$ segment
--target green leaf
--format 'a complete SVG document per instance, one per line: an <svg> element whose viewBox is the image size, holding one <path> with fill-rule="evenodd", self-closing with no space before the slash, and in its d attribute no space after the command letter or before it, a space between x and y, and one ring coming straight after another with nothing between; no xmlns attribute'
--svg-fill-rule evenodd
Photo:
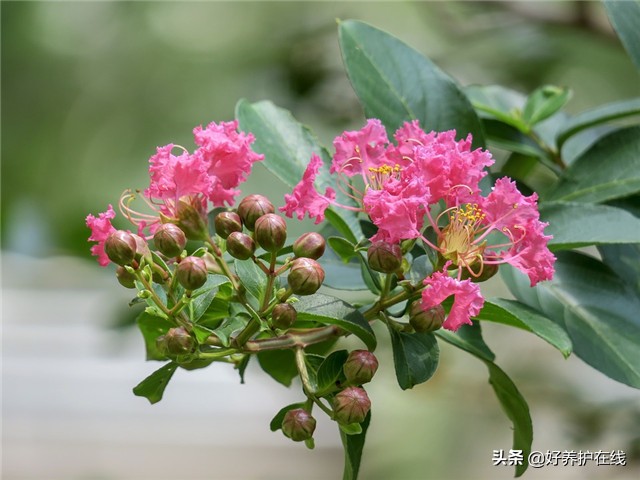
<svg viewBox="0 0 640 480"><path fill-rule="evenodd" d="M332 353L322 362L317 372L317 388L318 392L322 392L335 386L336 382L343 376L343 366L347 359L349 353L345 350L340 350Z"/></svg>
<svg viewBox="0 0 640 480"><path fill-rule="evenodd" d="M258 304L263 300L266 291L267 281L267 275L258 267L254 261L250 259L246 260L240 260L236 259L234 263L236 272L241 282L248 292L257 300Z"/></svg>
<svg viewBox="0 0 640 480"><path fill-rule="evenodd" d="M433 334L429 333L407 333L398 331L391 327L389 327L392 345L395 370L398 383L400 387L404 390L411 388L416 385L427 381L435 372L437 368L439 359L439 350L437 342Z"/></svg>
<svg viewBox="0 0 640 480"><path fill-rule="evenodd" d="M336 255L330 256L328 251L318 260L325 271L325 280L322 284L333 289L360 291L369 289L367 285L363 280L361 266L357 263L351 263L344 264Z"/></svg>
<svg viewBox="0 0 640 480"><path fill-rule="evenodd" d="M335 188L337 202L343 205L354 205L352 200L335 187L335 181L329 172L331 158L326 149L322 147L314 134L306 127L296 121L289 111L282 109L267 101L251 103L241 99L236 106L236 117L242 130L246 132L251 132L257 137L252 147L256 152L265 154L264 166L287 185L292 188L300 181L313 153L323 159L323 165L316 178L316 186L321 193L328 187ZM334 224L335 217L339 218L334 225L341 233L354 242L362 236L356 213L345 209L334 209L335 215L325 213L327 220Z"/></svg>
<svg viewBox="0 0 640 480"><path fill-rule="evenodd" d="M602 258L604 263L617 273L619 277L625 279L625 283L632 294L640 297L640 244L624 244L622 245L607 245L599 246L598 250Z"/></svg>
<svg viewBox="0 0 640 480"><path fill-rule="evenodd" d="M510 378L493 362L494 356L482 339L479 324L461 326L456 334L443 330L437 331L438 336L449 343L472 354L484 362L489 371L489 381L503 409L513 426L513 450L523 450L523 465L515 465L516 477L521 476L528 468L528 457L530 453L533 439L533 429L529 409L526 401Z"/></svg>
<svg viewBox="0 0 640 480"><path fill-rule="evenodd" d="M204 343L207 339L213 332L213 330L203 326L197 324L193 324L192 329L198 343ZM224 345L227 346L229 345Z"/></svg>
<svg viewBox="0 0 640 480"><path fill-rule="evenodd" d="M160 336L166 334L168 330L174 326L169 320L157 316L149 315L146 311L140 313L136 320L138 326L143 336L146 350L146 360L164 360L167 358L158 349L156 345L156 339Z"/></svg>
<svg viewBox="0 0 640 480"><path fill-rule="evenodd" d="M371 419L371 411L361 424L362 433L350 435L340 429L340 434L343 445L345 456L345 460L343 476L343 480L356 480L358 476L366 435Z"/></svg>
<svg viewBox="0 0 640 480"><path fill-rule="evenodd" d="M519 302L512 300L497 298L486 299L483 308L480 313L476 318L480 320L496 322L526 330L535 334L559 350L565 358L571 354L572 348L572 343L566 331L551 320L542 315L536 310Z"/></svg>
<svg viewBox="0 0 640 480"><path fill-rule="evenodd" d="M530 289L528 277L513 268L506 266L500 269L511 291L518 299L539 311L565 329L572 341L575 354L588 364L613 379L636 388L640 387L640 299L631 293L624 280L619 277L608 267L598 260L587 255L575 252L558 252L554 279Z"/></svg>
<svg viewBox="0 0 640 480"><path fill-rule="evenodd" d="M635 98L609 103L580 113L570 118L557 134L556 142L558 149L571 137L577 133L591 127L629 116L640 115L640 98Z"/></svg>
<svg viewBox="0 0 640 480"><path fill-rule="evenodd" d="M640 126L634 126L615 131L601 138L577 159L571 165L564 173L557 186L548 198L552 200L575 201L590 203L597 203L627 196L640 191Z"/></svg>
<svg viewBox="0 0 640 480"><path fill-rule="evenodd" d="M230 344L230 338L233 333L245 327L250 317L246 316L237 315L228 319L219 327L212 331L215 335L219 337L224 347L228 347Z"/></svg>
<svg viewBox="0 0 640 480"><path fill-rule="evenodd" d="M521 132L526 132L528 128L527 124L522 121L521 112L526 100L525 96L519 92L497 85L471 85L464 88L465 93L472 103L473 107L478 111L482 119L493 119L510 126Z"/></svg>
<svg viewBox="0 0 640 480"><path fill-rule="evenodd" d="M294 403L286 406L279 410L273 418L270 423L270 431L275 432L282 428L282 423L286 414L288 411L304 407L306 403L302 402L300 403Z"/></svg>
<svg viewBox="0 0 640 480"><path fill-rule="evenodd" d="M218 292L218 287L223 284L230 283L229 279L223 275L209 274L206 282L203 286L192 292L192 300L189 305L190 317L193 322L197 322L207 310Z"/></svg>
<svg viewBox="0 0 640 480"><path fill-rule="evenodd" d="M258 360L261 367L264 371L277 381L285 386L289 387L294 379L298 374L294 354L292 350L272 350L257 353Z"/></svg>
<svg viewBox="0 0 640 480"><path fill-rule="evenodd" d="M356 255L355 249L355 245L347 240L341 237L329 237L327 241L329 245L338 256L342 259L343 263L348 263L350 259Z"/></svg>
<svg viewBox="0 0 640 480"><path fill-rule="evenodd" d="M361 424L357 423L347 424L347 425L338 423L341 433L348 435L357 435L362 433L362 428Z"/></svg>
<svg viewBox="0 0 640 480"><path fill-rule="evenodd" d="M367 347L371 351L375 350L377 342L375 335L369 324L358 310L343 300L328 295L320 294L315 294L311 296L301 297L299 301L293 304L297 311L299 320L306 320L315 321L324 324L335 325L357 336Z"/></svg>
<svg viewBox="0 0 640 480"><path fill-rule="evenodd" d="M154 372L135 387L133 388L133 392L135 395L147 398L151 404L155 404L161 400L165 389L172 376L178 367L178 363L170 362Z"/></svg>
<svg viewBox="0 0 640 480"><path fill-rule="evenodd" d="M474 147L484 147L484 137L481 124L470 102L453 79L415 50L392 35L359 21L350 20L339 23L339 38L343 59L350 81L363 106L367 117L380 119L391 134L406 121L417 119L424 130L444 131L455 129L459 138L464 138L468 133L472 133Z"/></svg>
<svg viewBox="0 0 640 480"><path fill-rule="evenodd" d="M604 5L610 20L620 39L636 67L640 70L640 27L640 0L615 1L611 0L604 0Z"/></svg>
<svg viewBox="0 0 640 480"><path fill-rule="evenodd" d="M549 224L545 229L545 233L554 236L549 242L550 250L568 249L592 245L635 243L640 243L640 220L625 210L605 205L580 203L576 202L545 202L540 204L541 219Z"/></svg>
<svg viewBox="0 0 640 480"><path fill-rule="evenodd" d="M571 97L571 90L567 88L550 85L545 85L538 88L533 92L528 97L522 113L522 118L528 125L532 126L546 119L557 112L568 102Z"/></svg>
<svg viewBox="0 0 640 480"><path fill-rule="evenodd" d="M219 286L216 294L203 314L198 318L198 324L210 328L214 329L218 327L223 319L229 316L230 305L229 301L233 291L230 283L226 283Z"/></svg>

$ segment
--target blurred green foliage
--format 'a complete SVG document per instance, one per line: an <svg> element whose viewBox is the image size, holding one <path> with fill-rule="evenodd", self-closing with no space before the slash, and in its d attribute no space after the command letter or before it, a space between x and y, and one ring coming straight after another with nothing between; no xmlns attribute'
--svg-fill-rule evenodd
<svg viewBox="0 0 640 480"><path fill-rule="evenodd" d="M146 162L157 146L172 142L192 149L191 129L196 125L231 119L237 99L269 99L293 112L298 119L311 125L327 144L339 130L362 125L362 113L343 70L337 43L336 18L358 18L391 32L419 49L463 83L500 83L527 93L540 84L568 85L575 91L568 110L575 112L600 103L640 95L640 87L635 69L609 27L601 4L590 2L389 2L382 3L282 2L211 2L2 2L2 248L38 255L72 253L89 257L84 216L103 211L126 188L147 187ZM246 184L245 193L266 188L276 204L281 202L283 187L260 166L257 175Z"/></svg>

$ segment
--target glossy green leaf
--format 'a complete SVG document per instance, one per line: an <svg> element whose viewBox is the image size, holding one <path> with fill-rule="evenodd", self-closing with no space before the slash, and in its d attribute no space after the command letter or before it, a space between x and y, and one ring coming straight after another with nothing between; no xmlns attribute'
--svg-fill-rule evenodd
<svg viewBox="0 0 640 480"><path fill-rule="evenodd" d="M294 403L286 406L279 410L273 418L270 423L270 430L273 432L280 430L282 427L282 423L286 414L288 411L304 407L306 403L302 402L300 403Z"/></svg>
<svg viewBox="0 0 640 480"><path fill-rule="evenodd" d="M162 399L165 388L178 367L178 363L170 362L159 369L146 378L132 390L135 395L147 398L152 405L158 402Z"/></svg>
<svg viewBox="0 0 640 480"><path fill-rule="evenodd" d="M511 291L518 299L539 311L565 329L570 336L575 354L588 364L613 379L636 388L640 387L640 298L630 292L625 281L607 266L595 258L576 252L558 252L554 279L530 289L528 278L515 269L506 266L500 269Z"/></svg>
<svg viewBox="0 0 640 480"><path fill-rule="evenodd" d="M317 386L318 392L322 392L335 386L336 382L342 377L344 377L343 370L343 366L347 359L349 353L345 350L340 350L332 353L324 360L317 371Z"/></svg>
<svg viewBox="0 0 640 480"><path fill-rule="evenodd" d="M324 193L328 186L336 190L336 201L343 205L353 205L353 201L335 187L335 180L329 174L331 158L326 149L322 147L314 134L305 126L296 121L289 111L278 107L268 101L253 103L241 99L236 106L236 114L241 130L254 133L256 139L252 147L256 152L264 154L265 158L262 164L288 186L292 188L301 180L304 172L313 154L318 155L323 161L323 166L317 175L315 184L319 191ZM363 237L361 232L356 213L345 209L336 209L325 218L334 225L335 216L339 218L335 223L336 228L345 236L355 240Z"/></svg>
<svg viewBox="0 0 640 480"><path fill-rule="evenodd" d="M640 297L640 244L625 244L621 245L602 245L597 248L604 262L621 277L625 279L625 283L632 294Z"/></svg>
<svg viewBox="0 0 640 480"><path fill-rule="evenodd" d="M564 173L557 186L551 193L548 199L552 200L573 201L592 203L597 203L627 196L640 191L640 126L634 126L615 131L601 138L577 159L571 165Z"/></svg>
<svg viewBox="0 0 640 480"><path fill-rule="evenodd" d="M260 303L264 297L267 284L267 275L258 267L254 261L250 259L246 260L238 260L236 259L234 263L236 273L246 290Z"/></svg>
<svg viewBox="0 0 640 480"><path fill-rule="evenodd" d="M334 252L341 258L344 263L348 263L350 259L356 255L355 249L355 245L347 240L341 237L328 237L327 242Z"/></svg>
<svg viewBox="0 0 640 480"><path fill-rule="evenodd" d="M635 243L640 243L640 219L634 216L625 210L606 205L571 202L545 202L540 205L541 220L550 223L545 229L545 233L554 237L549 241L549 247L553 250L568 249L591 245Z"/></svg>
<svg viewBox="0 0 640 480"><path fill-rule="evenodd" d="M636 115L640 115L640 97L608 103L580 113L570 118L558 133L556 142L559 149L561 148L565 141L574 135L588 128L618 119Z"/></svg>
<svg viewBox="0 0 640 480"><path fill-rule="evenodd" d="M627 0L623 1L617 0L604 0L605 8L612 24L629 55L636 66L640 71L640 0Z"/></svg>
<svg viewBox="0 0 640 480"><path fill-rule="evenodd" d="M298 319L315 321L324 324L335 325L355 335L362 340L370 351L375 350L377 342L374 333L369 324L364 318L361 312L343 300L328 295L320 294L313 294L315 295L301 297L299 301L293 304L298 313Z"/></svg>
<svg viewBox="0 0 640 480"><path fill-rule="evenodd" d="M258 360L261 367L264 371L274 379L285 386L289 387L294 379L298 374L294 354L292 350L272 350L257 353Z"/></svg>
<svg viewBox="0 0 640 480"><path fill-rule="evenodd" d="M325 280L322 284L333 289L358 291L367 290L368 288L367 284L363 281L361 268L358 263L344 263L336 256L330 257L326 251L325 254L319 261L325 272Z"/></svg>
<svg viewBox="0 0 640 480"><path fill-rule="evenodd" d="M427 381L435 372L437 368L439 359L439 350L437 342L433 334L429 333L408 333L398 331L391 327L389 329L392 345L395 370L398 383L400 387L404 390L411 388L416 385Z"/></svg>
<svg viewBox="0 0 640 480"><path fill-rule="evenodd" d="M190 317L193 322L197 322L207 310L218 292L218 287L223 284L230 283L229 279L223 275L209 274L206 283L201 287L192 292L192 300L189 306Z"/></svg>
<svg viewBox="0 0 640 480"><path fill-rule="evenodd" d="M230 313L229 314L230 305L229 300L233 292L232 288L230 283L225 283L217 287L217 292L202 315L198 319L198 324L210 328L214 329L218 327L223 319L229 317Z"/></svg>
<svg viewBox="0 0 640 480"><path fill-rule="evenodd" d="M480 320L505 324L526 330L535 334L559 350L565 358L571 354L572 348L572 343L566 331L551 320L542 315L536 310L522 303L512 300L497 298L486 299L483 308L480 313L476 318Z"/></svg>
<svg viewBox="0 0 640 480"><path fill-rule="evenodd" d="M532 126L546 119L560 110L569 100L571 96L571 92L568 88L549 85L545 85L538 88L531 93L527 99L522 114L523 121Z"/></svg>
<svg viewBox="0 0 640 480"><path fill-rule="evenodd" d="M146 352L146 360L164 360L167 358L158 349L156 345L156 339L160 336L165 334L168 330L174 326L169 320L156 316L150 315L146 312L142 312L136 319L137 324L143 336Z"/></svg>
<svg viewBox="0 0 640 480"><path fill-rule="evenodd" d="M516 477L521 476L528 468L528 457L530 453L533 439L533 428L528 405L526 401L510 378L493 362L494 356L482 339L479 325L475 324L473 326L465 325L459 329L456 334L445 330L439 330L436 335L455 346L472 354L484 362L489 371L489 381L502 407L513 426L513 450L523 450L523 465L515 465Z"/></svg>
<svg viewBox="0 0 640 480"><path fill-rule="evenodd" d="M360 21L349 20L339 23L339 38L343 59L350 81L363 106L367 117L380 119L391 134L406 121L417 119L425 130L443 131L455 129L459 138L464 138L470 132L473 136L474 147L484 147L484 137L481 124L471 104L454 80L422 55L394 36Z"/></svg>
<svg viewBox="0 0 640 480"><path fill-rule="evenodd" d="M214 331L206 327L196 324L195 323L192 327L193 334L194 334L198 343L204 343L207 339L213 332Z"/></svg>
<svg viewBox="0 0 640 480"><path fill-rule="evenodd" d="M231 335L235 332L245 327L249 320L248 316L236 315L227 319L217 328L212 331L222 342L223 346L228 347L230 344Z"/></svg>
<svg viewBox="0 0 640 480"><path fill-rule="evenodd" d="M360 466L367 432L371 419L371 411L361 424L362 433L350 435L340 429L340 433L345 455L345 459L343 475L343 480L356 480L358 476Z"/></svg>

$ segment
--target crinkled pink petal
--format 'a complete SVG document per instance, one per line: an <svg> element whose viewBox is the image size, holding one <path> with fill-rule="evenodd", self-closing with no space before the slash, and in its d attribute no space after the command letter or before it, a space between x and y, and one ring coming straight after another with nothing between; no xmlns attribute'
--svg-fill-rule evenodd
<svg viewBox="0 0 640 480"><path fill-rule="evenodd" d="M433 274L425 279L423 283L427 286L422 292L422 305L423 309L427 310L441 304L449 296L454 295L454 301L450 311L442 326L448 330L455 331L463 324L472 324L471 317L478 315L484 304L484 299L481 294L479 286L469 280L459 281L453 278L449 277L446 273L441 271Z"/></svg>
<svg viewBox="0 0 640 480"><path fill-rule="evenodd" d="M419 121L415 120L411 122L406 122L395 132L394 137L398 146L391 146L390 149L395 150L403 163L400 164L413 162L415 155L415 148L420 146L429 145L434 141L436 134L435 132L426 133L419 125Z"/></svg>
<svg viewBox="0 0 640 480"><path fill-rule="evenodd" d="M112 205L109 205L107 211L99 214L98 218L97 218L90 214L86 218L86 224L91 230L91 234L88 239L88 241L92 241L99 242L91 247L91 251L92 255L96 256L100 265L104 267L108 265L110 261L105 252L104 247L104 243L109 234L116 230L111 223L111 219L115 218L115 212L112 207Z"/></svg>
<svg viewBox="0 0 640 480"><path fill-rule="evenodd" d="M172 155L173 144L157 148L157 153L151 157L149 170L151 180L149 188L144 193L149 198L153 198L165 201L168 200L175 203L180 197L194 195L207 195L211 187L212 180L207 173L207 165L202 156L197 154L191 155L185 152L178 156Z"/></svg>
<svg viewBox="0 0 640 480"><path fill-rule="evenodd" d="M505 176L497 180L492 190L486 198L479 198L478 202L482 211L485 215L484 223L493 225L495 229L500 230L506 228L513 232L515 226L524 224L532 220L537 220L539 216L537 205L537 194L533 193L531 196L527 197L521 194L517 188L515 183Z"/></svg>
<svg viewBox="0 0 640 480"><path fill-rule="evenodd" d="M322 159L315 154L313 154L300 182L296 186L291 194L285 194L285 200L286 204L279 209L291 218L295 212L298 219L302 219L306 213L311 218L316 218L315 223L318 224L324 220L324 213L326 209L335 199L335 191L329 187L326 190L324 195L318 193L314 186L315 179L322 164Z"/></svg>
<svg viewBox="0 0 640 480"><path fill-rule="evenodd" d="M334 142L335 154L333 158L330 173L342 173L350 177L356 174L366 175L369 168L391 163L385 157L388 138L385 129L379 119L369 119L365 127L357 131L348 131L335 138Z"/></svg>

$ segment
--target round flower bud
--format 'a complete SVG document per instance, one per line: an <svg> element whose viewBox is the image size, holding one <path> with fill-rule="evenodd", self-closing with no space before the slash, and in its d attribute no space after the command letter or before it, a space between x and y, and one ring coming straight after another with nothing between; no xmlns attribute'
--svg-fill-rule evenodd
<svg viewBox="0 0 640 480"><path fill-rule="evenodd" d="M262 216L257 219L254 226L255 239L262 248L268 252L274 253L281 249L285 243L287 235L286 229L287 229L285 220L278 215L270 213Z"/></svg>
<svg viewBox="0 0 640 480"><path fill-rule="evenodd" d="M285 303L280 303L273 308L272 315L272 325L277 328L282 329L287 329L291 327L295 322L297 318L297 312L293 306L289 304Z"/></svg>
<svg viewBox="0 0 640 480"><path fill-rule="evenodd" d="M473 282L478 283L486 281L493 277L498 271L499 266L495 264L484 264L482 268L482 272L480 275L476 276L471 275L471 274L467 268L462 269L461 280L469 279ZM474 271L480 269L474 264L472 267Z"/></svg>
<svg viewBox="0 0 640 480"><path fill-rule="evenodd" d="M374 354L366 350L353 350L349 355L343 367L343 370L349 383L359 385L370 382L378 368L378 361Z"/></svg>
<svg viewBox="0 0 640 480"><path fill-rule="evenodd" d="M370 399L364 389L359 387L348 387L335 395L334 400L333 399L334 417L339 423L344 424L361 423L366 417L370 409L371 405Z"/></svg>
<svg viewBox="0 0 640 480"><path fill-rule="evenodd" d="M256 222L258 218L268 213L275 213L275 208L266 196L255 194L245 197L238 206L237 211L247 229L253 231Z"/></svg>
<svg viewBox="0 0 640 480"><path fill-rule="evenodd" d="M214 223L216 234L225 239L233 232L242 232L242 221L239 215L235 212L227 211L223 211L214 217Z"/></svg>
<svg viewBox="0 0 640 480"><path fill-rule="evenodd" d="M121 230L117 230L107 236L104 246L106 254L111 261L119 265L128 265L132 263L135 258L136 252L136 240L132 233Z"/></svg>
<svg viewBox="0 0 640 480"><path fill-rule="evenodd" d="M296 257L301 257L310 258L315 260L321 257L324 253L326 245L326 241L322 235L316 232L308 232L301 235L293 244L293 252Z"/></svg>
<svg viewBox="0 0 640 480"><path fill-rule="evenodd" d="M118 266L116 269L116 276L118 281L123 287L131 289L135 288L135 276L127 271L123 266Z"/></svg>
<svg viewBox="0 0 640 480"><path fill-rule="evenodd" d="M368 263L373 270L384 273L392 273L398 270L402 265L402 261L403 257L401 247L397 244L392 244L380 241L372 244L367 251Z"/></svg>
<svg viewBox="0 0 640 480"><path fill-rule="evenodd" d="M161 336L156 339L156 347L163 353L169 355L183 355L191 353L193 351L195 344L193 339L189 333L182 327L178 327L169 329L166 334Z"/></svg>
<svg viewBox="0 0 640 480"><path fill-rule="evenodd" d="M282 431L287 437L297 442L306 440L312 437L316 427L316 421L308 412L303 409L293 409L286 412L282 424Z"/></svg>
<svg viewBox="0 0 640 480"><path fill-rule="evenodd" d="M310 295L314 293L319 289L323 282L325 277L325 272L318 262L312 259L306 258L299 258L292 261L292 266L287 279L289 286L294 293L300 295Z"/></svg>
<svg viewBox="0 0 640 480"><path fill-rule="evenodd" d="M420 301L417 301L412 304L410 311L410 324L416 332L423 333L432 332L441 328L446 316L444 308L440 305L425 310L423 309Z"/></svg>
<svg viewBox="0 0 640 480"><path fill-rule="evenodd" d="M182 252L186 245L187 241L185 234L177 225L171 223L167 223L160 226L155 233L153 238L156 249L166 256L170 258L178 256Z"/></svg>
<svg viewBox="0 0 640 480"><path fill-rule="evenodd" d="M201 257L188 256L181 260L177 267L175 272L178 282L187 290L194 290L204 285L207 279L207 267L205 262Z"/></svg>
<svg viewBox="0 0 640 480"><path fill-rule="evenodd" d="M144 258L149 264L153 263L151 252L148 244L146 240L136 234L131 234L135 240L136 246L135 260L139 262Z"/></svg>
<svg viewBox="0 0 640 480"><path fill-rule="evenodd" d="M206 218L203 217L204 213L189 203L179 199L177 209L177 224L189 240L206 240L208 237L208 228Z"/></svg>
<svg viewBox="0 0 640 480"><path fill-rule="evenodd" d="M249 259L255 251L256 247L254 240L249 236L241 232L232 232L228 237L226 242L227 250L231 256L237 259L244 260Z"/></svg>

